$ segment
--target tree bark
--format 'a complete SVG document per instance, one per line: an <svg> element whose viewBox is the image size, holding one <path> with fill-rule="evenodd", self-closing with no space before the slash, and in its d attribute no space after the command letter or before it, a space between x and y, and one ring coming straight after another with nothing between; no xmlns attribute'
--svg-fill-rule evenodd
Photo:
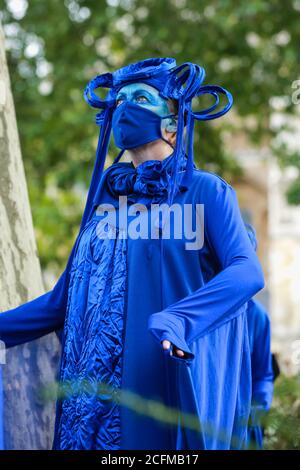
<svg viewBox="0 0 300 470"><path fill-rule="evenodd" d="M14 106L5 54L5 39L0 22L0 235L0 311L8 310L41 295L44 291L32 220L25 176L22 160ZM60 356L59 342L54 332L38 340L6 350L6 362L2 367L4 395L3 399L4 439L5 449L49 449L52 445L55 411L55 402L45 403L40 396L41 388L54 381Z"/></svg>

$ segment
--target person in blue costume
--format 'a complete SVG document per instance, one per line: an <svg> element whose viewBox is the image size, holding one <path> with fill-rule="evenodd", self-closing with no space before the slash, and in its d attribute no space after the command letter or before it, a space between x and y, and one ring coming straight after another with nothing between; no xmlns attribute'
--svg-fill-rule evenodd
<svg viewBox="0 0 300 470"><path fill-rule="evenodd" d="M203 85L205 70L190 61L177 66L175 58L162 57L145 59L93 78L85 88L84 97L92 107L100 109L96 116L100 131L94 167L80 228L65 269L52 290L18 307L0 314L0 335L8 348L63 328L59 380L69 392L58 398L53 449L158 450L242 449L247 437L247 424L251 408L251 356L247 325L247 301L265 285L261 266L245 229L234 188L220 176L197 168L193 155L194 122L219 118L231 108L233 101L231 94L219 85ZM103 170L112 129L115 142L120 151L113 163ZM179 237L173 230L179 227L180 213L185 222L185 207L191 209L192 230L183 230ZM209 94L215 102L209 107L196 112L192 108L192 100ZM108 89L105 99L101 100L94 90L102 87ZM132 161L119 161L126 149ZM226 100L226 106L220 107L220 96ZM177 217L168 215L176 206Z"/></svg>
<svg viewBox="0 0 300 470"><path fill-rule="evenodd" d="M252 398L251 411L248 431L247 446L253 449L259 450L263 448L263 433L262 420L266 413L271 407L273 397L274 385L274 375L272 362L271 343L271 324L268 313L262 304L258 300L253 298L248 301L247 315L251 354L252 386ZM252 224L246 223L246 228L251 242L255 250L257 249L257 243L256 232Z"/></svg>

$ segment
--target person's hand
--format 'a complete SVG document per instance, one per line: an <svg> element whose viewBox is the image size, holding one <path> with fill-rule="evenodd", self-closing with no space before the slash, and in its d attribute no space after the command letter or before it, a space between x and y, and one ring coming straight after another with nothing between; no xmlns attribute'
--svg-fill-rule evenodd
<svg viewBox="0 0 300 470"><path fill-rule="evenodd" d="M185 353L181 350L175 347L175 345L173 345L173 350L177 356L182 357L186 356L185 355ZM167 340L163 340L162 343L163 349L169 349L171 345L171 342ZM171 354L172 356L172 352L171 350Z"/></svg>

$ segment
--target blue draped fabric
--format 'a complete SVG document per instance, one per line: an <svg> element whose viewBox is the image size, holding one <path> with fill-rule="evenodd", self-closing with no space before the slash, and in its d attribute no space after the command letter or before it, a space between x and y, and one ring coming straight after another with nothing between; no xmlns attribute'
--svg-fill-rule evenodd
<svg viewBox="0 0 300 470"><path fill-rule="evenodd" d="M71 384L68 390L69 396L63 402L59 429L60 449L105 449L114 450L119 448L120 430L120 420L117 405L113 400L115 391L121 386L121 371L122 363L124 299L126 278L126 240L121 238L118 233L112 234L113 227L106 231L101 228L99 217L95 215L82 232L80 242L72 263L69 291L69 300L65 324L65 346L63 354L61 381ZM100 388L102 382L113 389L108 393ZM99 238L100 230L105 237Z"/></svg>
<svg viewBox="0 0 300 470"><path fill-rule="evenodd" d="M248 429L248 445L262 450L263 444L263 432L261 420L265 413L270 409L273 397L274 381L274 376L272 364L271 343L271 326L269 317L267 312L263 305L256 299L252 299L248 302L247 317L250 341L251 357L252 385L252 401L250 419L251 423Z"/></svg>
<svg viewBox="0 0 300 470"><path fill-rule="evenodd" d="M131 194L131 202L144 202L148 208L151 199L146 194L154 184L153 195L161 190L161 200L169 166L173 163L171 155L161 163L144 161L136 170L131 163L115 163L103 172L92 206L88 208L92 216L86 220L74 245L67 268L52 291L0 315L0 336L8 347L28 341L64 326L63 347L60 375L61 381L87 381L90 387L88 397L80 388L63 400L58 400L53 449L196 449L241 449L247 440L247 425L251 408L251 358L247 319L247 301L264 286L264 279L258 258L249 240L240 212L235 191L224 179L215 174L194 168L191 185L177 193L174 202L182 208L186 205L204 204L204 245L194 250L185 250L185 243L190 241L185 234L179 239L174 236L174 221L171 217L171 237L98 239L96 229L101 218L94 209L101 203L111 204L119 212L117 195ZM133 393L136 398L133 406L115 401L96 389L99 380L109 384L117 391L122 390ZM175 425L159 418L161 414L140 412L139 398L147 402L171 407L175 415ZM186 353L182 359L163 351L161 342L165 338ZM119 234L126 229L121 218L109 227ZM143 212L143 217L150 217L150 212Z"/></svg>
<svg viewBox="0 0 300 470"><path fill-rule="evenodd" d="M2 372L1 364L0 366L0 450L2 450L4 449L3 428L3 391Z"/></svg>

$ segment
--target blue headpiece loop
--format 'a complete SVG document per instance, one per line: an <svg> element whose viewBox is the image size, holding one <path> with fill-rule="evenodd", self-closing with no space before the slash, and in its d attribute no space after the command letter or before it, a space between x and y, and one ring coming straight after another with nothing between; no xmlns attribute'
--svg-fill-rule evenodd
<svg viewBox="0 0 300 470"><path fill-rule="evenodd" d="M180 165L180 160L187 155L187 164L185 172L180 184L183 187L188 188L191 182L194 163L193 149L194 145L194 124L195 120L209 120L217 118L228 112L234 102L232 96L228 91L221 87L213 85L201 85L205 78L205 70L197 64L187 62L173 69L162 93L162 96L174 98L179 101L178 119L178 123L176 139L176 154L174 160L174 166L170 183L169 198L169 204L171 204L178 190L179 182L179 176L178 169ZM192 107L192 99L205 94L211 94L215 99L215 103L208 108L197 112L193 112ZM212 112L219 106L219 94L224 94L227 99L227 103L224 108L215 113ZM184 130L184 118L186 113L187 117L185 136L183 136Z"/></svg>
<svg viewBox="0 0 300 470"><path fill-rule="evenodd" d="M166 58L151 58L134 63L121 68L112 73L107 73L94 77L87 85L84 91L84 98L91 107L101 109L96 115L95 120L97 125L101 127L99 136L93 173L81 226L83 228L93 209L93 202L104 166L110 139L113 113L116 106L116 97L119 89L127 84L140 81L156 87L159 91L160 96L166 99L172 98L178 100L178 117L173 167L169 185L168 200L170 205L180 187L187 188L190 184L194 167L193 146L194 123L195 119L201 121L215 119L227 113L233 104L232 95L222 87L214 85L202 85L205 78L205 70L199 65L189 62L177 66L175 58ZM196 112L192 110L192 99L205 94L209 94L214 97L215 103L208 108ZM180 181L178 171L182 159L187 157L187 163L184 175ZM218 106L220 93L227 97L227 103L222 110L214 112ZM109 90L105 99L101 100L95 93L96 88L108 88ZM125 150L121 150L115 161L119 160ZM186 131L184 136L185 122L186 117Z"/></svg>

